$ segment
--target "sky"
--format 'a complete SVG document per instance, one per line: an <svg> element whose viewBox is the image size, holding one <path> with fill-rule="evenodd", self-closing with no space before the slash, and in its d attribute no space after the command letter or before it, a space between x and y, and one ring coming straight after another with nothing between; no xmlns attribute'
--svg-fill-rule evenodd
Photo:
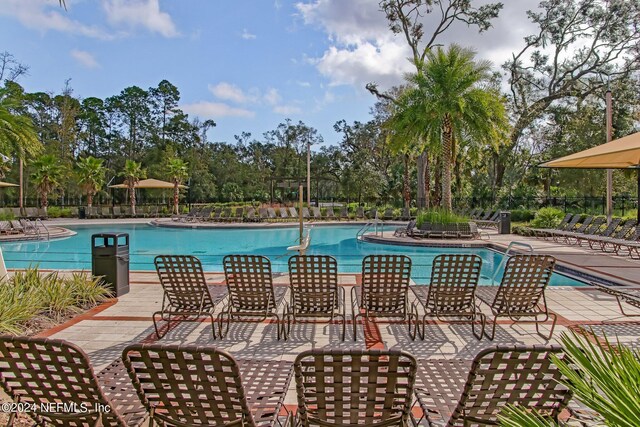
<svg viewBox="0 0 640 427"><path fill-rule="evenodd" d="M61 92L68 78L75 96L106 98L134 85L147 89L166 79L176 86L181 93L180 107L192 117L215 120L217 126L209 131L209 141L234 142L234 135L249 131L257 139L286 120L301 121L317 129L327 144L337 144L341 139L332 126L338 121L368 121L375 98L365 90L366 83L375 82L382 91L402 83L404 74L412 70L404 38L392 34L376 0L66 0L67 9L60 8L58 0L0 0L0 52L7 51L30 70L18 82L29 92ZM503 0L505 7L491 29L481 34L461 23L451 28L443 35L442 44L455 43L477 50L479 58L491 60L497 68L523 45L523 38L535 29L527 19L526 10L536 8L539 0ZM436 17L432 14L426 17L425 28ZM487 2L475 0L474 5Z"/></svg>

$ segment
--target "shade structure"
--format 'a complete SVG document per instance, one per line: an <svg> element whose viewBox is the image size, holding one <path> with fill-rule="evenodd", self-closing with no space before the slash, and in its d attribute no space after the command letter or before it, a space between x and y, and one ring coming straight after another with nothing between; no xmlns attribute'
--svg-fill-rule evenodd
<svg viewBox="0 0 640 427"><path fill-rule="evenodd" d="M20 185L11 183L6 182L0 181L0 187L17 187Z"/></svg>
<svg viewBox="0 0 640 427"><path fill-rule="evenodd" d="M553 168L607 169L623 169L636 168L638 176L638 199L640 204L640 132L632 134L598 146L554 160L541 164L540 167ZM640 205L638 209L638 222L640 222Z"/></svg>
<svg viewBox="0 0 640 427"><path fill-rule="evenodd" d="M138 181L134 187L134 188L147 189L174 189L174 184L170 182L149 178L151 179L146 179ZM125 183L108 186L111 188L129 188ZM178 188L187 188L187 186L181 184Z"/></svg>

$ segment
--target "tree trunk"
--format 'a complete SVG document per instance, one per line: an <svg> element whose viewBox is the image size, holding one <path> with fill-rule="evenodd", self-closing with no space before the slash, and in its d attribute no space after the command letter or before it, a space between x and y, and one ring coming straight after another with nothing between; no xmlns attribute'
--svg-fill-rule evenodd
<svg viewBox="0 0 640 427"><path fill-rule="evenodd" d="M131 210L131 214L132 216L136 216L136 200L135 189L132 185L129 188L129 194Z"/></svg>
<svg viewBox="0 0 640 427"><path fill-rule="evenodd" d="M89 191L87 194L87 207L91 208L93 203L93 199L94 195L93 192Z"/></svg>
<svg viewBox="0 0 640 427"><path fill-rule="evenodd" d="M420 209L425 208L428 204L428 197L427 186L425 178L425 169L427 169L428 161L428 154L426 150L417 157L417 192L416 196L417 200L417 207Z"/></svg>
<svg viewBox="0 0 640 427"><path fill-rule="evenodd" d="M431 191L430 179L431 181L431 172L430 159L428 154L425 159L423 179L424 179L425 191L425 208L429 210L431 203L430 195Z"/></svg>
<svg viewBox="0 0 640 427"><path fill-rule="evenodd" d="M175 182L174 185L173 203L174 205L174 212L177 216L179 213L179 182Z"/></svg>
<svg viewBox="0 0 640 427"><path fill-rule="evenodd" d="M433 196L433 200L432 204L439 207L441 205L442 195L442 156L440 153L436 158L434 164L434 181Z"/></svg>
<svg viewBox="0 0 640 427"><path fill-rule="evenodd" d="M48 192L46 191L42 191L41 194L41 207L43 208L45 215L47 214L48 204Z"/></svg>
<svg viewBox="0 0 640 427"><path fill-rule="evenodd" d="M403 181L403 193L404 206L407 210L410 208L411 194L410 189L409 166L409 154L404 154L403 158L404 162Z"/></svg>
<svg viewBox="0 0 640 427"><path fill-rule="evenodd" d="M453 130L450 117L445 116L442 128L442 194L441 207L450 212L452 208L451 179L452 147Z"/></svg>

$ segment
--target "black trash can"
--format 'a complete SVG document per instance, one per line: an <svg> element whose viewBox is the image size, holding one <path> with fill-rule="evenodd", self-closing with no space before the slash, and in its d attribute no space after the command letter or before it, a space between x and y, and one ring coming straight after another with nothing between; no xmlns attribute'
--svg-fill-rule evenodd
<svg viewBox="0 0 640 427"><path fill-rule="evenodd" d="M78 210L78 218L81 219L86 219L86 209L84 206L80 206Z"/></svg>
<svg viewBox="0 0 640 427"><path fill-rule="evenodd" d="M95 276L104 276L103 282L106 287L111 290L114 297L118 297L129 292L129 235L126 233L103 233L92 235L92 274Z"/></svg>
<svg viewBox="0 0 640 427"><path fill-rule="evenodd" d="M511 234L511 213L508 211L502 211L500 212L499 221L499 234Z"/></svg>

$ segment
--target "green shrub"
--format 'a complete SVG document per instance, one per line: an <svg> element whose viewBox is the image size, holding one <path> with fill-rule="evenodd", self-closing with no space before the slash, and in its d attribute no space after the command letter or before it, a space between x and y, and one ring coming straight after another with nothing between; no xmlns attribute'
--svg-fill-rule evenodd
<svg viewBox="0 0 640 427"><path fill-rule="evenodd" d="M71 208L63 208L55 206L50 206L47 210L47 216L50 218L69 218L72 216L72 212Z"/></svg>
<svg viewBox="0 0 640 427"><path fill-rule="evenodd" d="M99 284L99 278L93 278L82 273L75 273L68 277L60 277L57 273L41 274L37 268L30 268L23 271L17 271L12 277L0 280L0 333L20 334L25 332L30 321L43 317L59 321L66 316L100 303L109 297L109 291Z"/></svg>
<svg viewBox="0 0 640 427"><path fill-rule="evenodd" d="M561 222L565 215L563 211L559 209L550 207L546 207L541 209L536 212L535 217L531 222L531 226L535 228L555 228Z"/></svg>
<svg viewBox="0 0 640 427"><path fill-rule="evenodd" d="M5 221L10 220L14 220L15 218L15 214L14 216L13 212L4 210L5 211L0 211L0 220L4 220Z"/></svg>
<svg viewBox="0 0 640 427"><path fill-rule="evenodd" d="M535 213L530 210L524 209L516 209L511 211L511 221L514 222L528 222L534 219L535 215Z"/></svg>
<svg viewBox="0 0 640 427"><path fill-rule="evenodd" d="M419 228L423 223L446 224L458 223L467 222L468 218L459 215L447 210L439 208L434 208L421 212L417 217L417 224Z"/></svg>

